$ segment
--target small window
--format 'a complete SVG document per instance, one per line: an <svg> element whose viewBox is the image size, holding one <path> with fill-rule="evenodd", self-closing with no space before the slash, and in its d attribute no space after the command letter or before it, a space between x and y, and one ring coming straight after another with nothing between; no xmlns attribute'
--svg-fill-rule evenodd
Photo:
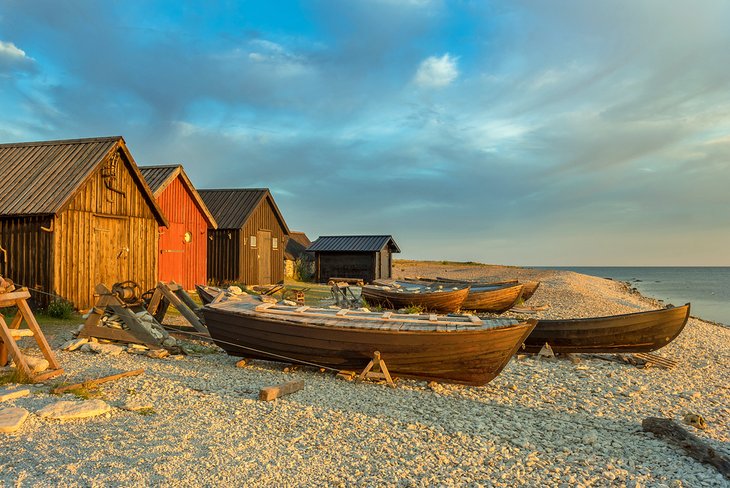
<svg viewBox="0 0 730 488"><path fill-rule="evenodd" d="M278 249L278 238L272 238L272 248L274 249Z"/></svg>
<svg viewBox="0 0 730 488"><path fill-rule="evenodd" d="M250 236L250 247L256 247L257 243L256 242L256 236Z"/></svg>

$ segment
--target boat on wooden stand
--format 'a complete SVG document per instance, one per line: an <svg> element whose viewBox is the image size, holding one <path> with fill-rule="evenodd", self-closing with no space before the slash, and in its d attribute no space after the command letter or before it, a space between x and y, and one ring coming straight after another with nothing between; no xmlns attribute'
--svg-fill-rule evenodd
<svg viewBox="0 0 730 488"><path fill-rule="evenodd" d="M431 288L418 285L408 288L384 285L366 285L362 287L361 296L368 304L380 305L386 308L395 309L413 307L419 307L425 311L449 313L458 311L469 294L469 286L455 286L456 289L448 290L441 288Z"/></svg>
<svg viewBox="0 0 730 488"><path fill-rule="evenodd" d="M548 320L539 320L537 325L525 342L525 347L528 352L538 352L547 343L556 353L630 353L651 352L665 346L677 337L684 328L689 317L690 303L683 306L603 317Z"/></svg>
<svg viewBox="0 0 730 488"><path fill-rule="evenodd" d="M461 310L481 312L502 313L508 310L518 303L522 294L523 286L515 283L499 284L482 284L476 283L470 285L469 293L461 305ZM445 291L452 287L464 286L464 283L453 283L428 280L419 280L411 278L406 281L392 280L380 280L375 283L399 289L406 289L420 287L431 290L437 287Z"/></svg>
<svg viewBox="0 0 730 488"><path fill-rule="evenodd" d="M523 288L521 298L523 302L531 298L540 285L540 281L525 281L521 282L517 279L513 279L498 281L489 281L488 279L476 280L455 279L442 277L438 277L436 278L405 278L406 281L416 282L421 281L440 283L449 283L475 286L489 286L508 285L521 284Z"/></svg>
<svg viewBox="0 0 730 488"><path fill-rule="evenodd" d="M499 319L483 320L475 316L444 316L433 314L404 314L289 306L262 302L257 297L247 296L241 298L227 299L204 307L203 311L212 339L231 355L308 364L340 370L363 370L377 351L392 374L405 377L483 386L499 374L535 326L535 320Z"/></svg>

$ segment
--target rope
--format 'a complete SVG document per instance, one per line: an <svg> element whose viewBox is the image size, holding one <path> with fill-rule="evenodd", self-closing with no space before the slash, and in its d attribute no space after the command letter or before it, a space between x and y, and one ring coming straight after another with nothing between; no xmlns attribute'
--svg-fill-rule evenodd
<svg viewBox="0 0 730 488"><path fill-rule="evenodd" d="M338 369L315 363L293 358L278 354L246 346L239 344L233 343L218 339L213 339L215 343L220 343L251 351L286 360L293 363L298 363L313 366L322 369L324 369L335 372L341 372ZM201 333L194 333L180 330L167 326L163 326L165 329L173 331L177 333L187 334L188 335L201 338L209 338Z"/></svg>
<svg viewBox="0 0 730 488"><path fill-rule="evenodd" d="M64 299L63 297L57 294L53 293L51 293L36 289L30 286L17 283L13 282L16 287L23 287L27 288L29 292L42 294L50 296L56 298L60 299Z"/></svg>

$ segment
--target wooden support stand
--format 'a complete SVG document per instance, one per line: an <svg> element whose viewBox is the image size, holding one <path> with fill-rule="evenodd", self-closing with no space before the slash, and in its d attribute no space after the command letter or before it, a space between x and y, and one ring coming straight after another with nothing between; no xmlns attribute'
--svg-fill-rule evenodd
<svg viewBox="0 0 730 488"><path fill-rule="evenodd" d="M0 308L15 306L19 309L9 327L0 314L0 367L8 364L8 353L12 356L18 370L33 382L40 382L60 375L64 372L51 349L27 302L31 295L25 287L13 292L0 294ZM41 352L49 364L50 370L35 374L28 365L16 342L16 337L33 336ZM28 329L18 329L23 321L27 323Z"/></svg>
<svg viewBox="0 0 730 488"><path fill-rule="evenodd" d="M373 354L373 358L359 375L358 380L362 381L366 379L370 379L385 380L390 387L395 388L395 385L390 375L385 362L381 358L380 351L375 351Z"/></svg>
<svg viewBox="0 0 730 488"><path fill-rule="evenodd" d="M131 309L121 299L102 284L97 284L94 290L99 297L96 304L90 312L79 335L80 338L91 337L129 343L143 344L154 350L161 348L160 340L156 338L144 327L138 321L135 312L145 310L138 305L139 310ZM107 308L113 310L130 330L117 329L98 325L104 315Z"/></svg>
<svg viewBox="0 0 730 488"><path fill-rule="evenodd" d="M171 305L176 308L191 325L200 333L208 335L208 330L200 316L196 313L200 308L187 293L182 286L173 281L168 284L163 282L159 282L156 287L147 309L149 313L155 317L161 324L168 307Z"/></svg>

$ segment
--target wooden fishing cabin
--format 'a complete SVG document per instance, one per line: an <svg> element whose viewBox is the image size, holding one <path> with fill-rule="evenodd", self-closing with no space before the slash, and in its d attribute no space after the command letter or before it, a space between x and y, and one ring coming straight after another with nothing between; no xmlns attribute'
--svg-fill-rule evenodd
<svg viewBox="0 0 730 488"><path fill-rule="evenodd" d="M321 236L306 250L314 254L316 280L321 283L326 282L332 277L351 278L361 279L368 283L378 279L387 279L392 277L392 254L401 252L398 246L391 235L361 235L357 236Z"/></svg>
<svg viewBox="0 0 730 488"><path fill-rule="evenodd" d="M248 285L281 283L284 279L284 251L290 231L269 189L254 189L199 190L200 195L218 224L218 229L208 229L208 281L218 284L237 282Z"/></svg>
<svg viewBox="0 0 730 488"><path fill-rule="evenodd" d="M121 136L84 139L0 144L0 270L0 274L29 289L37 306L46 306L52 298L49 294L61 296L80 309L87 309L94 304L94 286L101 282L110 288L116 281L135 280L144 291L154 286L157 280L158 228L167 226L167 221Z"/></svg>
<svg viewBox="0 0 730 488"><path fill-rule="evenodd" d="M207 283L207 265L208 229L217 229L217 223L180 164L175 165L149 166L139 168L168 220L168 228L160 227L159 231L158 280L166 282L174 281L188 290L194 289L195 285Z"/></svg>

